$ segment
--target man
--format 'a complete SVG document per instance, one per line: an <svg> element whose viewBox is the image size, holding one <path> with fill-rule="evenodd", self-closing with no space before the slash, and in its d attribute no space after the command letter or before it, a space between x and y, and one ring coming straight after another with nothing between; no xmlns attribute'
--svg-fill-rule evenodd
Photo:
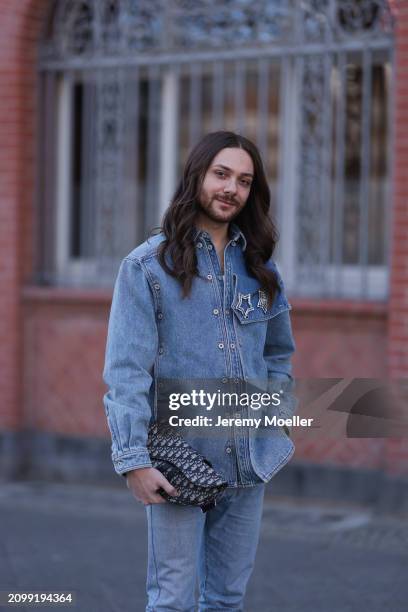
<svg viewBox="0 0 408 612"><path fill-rule="evenodd" d="M187 441L210 461L215 469L228 481L228 486L215 507L205 514L198 508L167 503L158 492L161 487L172 496L178 493L159 471L152 467L146 445L148 425L157 419L158 380L217 380L225 390L252 381L264 389L278 389L280 396L278 416L291 416L294 408L290 359L294 349L289 312L281 278L271 257L277 240L277 233L269 217L270 195L259 152L248 139L225 130L206 135L192 151L186 163L182 177L163 221L162 232L136 248L122 262L115 286L109 325L104 380L110 389L103 398L112 438L112 456L116 472L127 475L127 483L135 498L146 505L148 527L147 612L195 611L195 582L199 577L199 611L243 610L243 598L254 563L258 540L265 484L293 455L294 445L281 427L225 426L216 434L199 435L191 430L185 432ZM236 406L225 408L225 414L236 417L249 416L251 408Z"/></svg>

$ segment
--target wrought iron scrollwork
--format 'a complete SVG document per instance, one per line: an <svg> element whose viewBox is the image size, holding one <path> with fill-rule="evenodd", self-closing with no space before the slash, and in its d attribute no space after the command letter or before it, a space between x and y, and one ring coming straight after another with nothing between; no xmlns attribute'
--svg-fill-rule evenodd
<svg viewBox="0 0 408 612"><path fill-rule="evenodd" d="M338 25L340 29L349 34L358 33L374 33L375 31L392 32L394 25L394 20L389 3L381 0L337 0L337 12L336 16Z"/></svg>
<svg viewBox="0 0 408 612"><path fill-rule="evenodd" d="M261 47L265 45L303 43L321 41L334 41L345 36L373 35L379 32L386 34L392 32L394 24L393 16L388 1L380 0L285 0L226 0L197 2L193 0L59 0L54 11L50 37L43 50L43 56L58 58L83 57L89 55L124 55L137 51L179 51L211 48L218 49L251 46Z"/></svg>

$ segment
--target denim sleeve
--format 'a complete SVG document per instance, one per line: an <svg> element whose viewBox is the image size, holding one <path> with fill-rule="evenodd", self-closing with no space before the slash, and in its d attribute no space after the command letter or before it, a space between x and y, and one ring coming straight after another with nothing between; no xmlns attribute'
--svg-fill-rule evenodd
<svg viewBox="0 0 408 612"><path fill-rule="evenodd" d="M152 466L146 446L149 423L152 414L149 399L149 394L153 379L153 371L158 345L158 338L153 297L145 274L139 262L129 259L123 259L115 284L109 322L103 378L109 389L103 399L108 423L112 439L112 458L115 470L119 474L124 474L133 469Z"/></svg>
<svg viewBox="0 0 408 612"><path fill-rule="evenodd" d="M292 368L291 359L292 355L295 350L295 345L291 328L290 313L288 309L268 320L267 336L264 351L264 358L267 364L269 384L269 393L275 393L280 392L281 400L279 407L279 416L286 418L290 418L294 413L297 407L298 401L294 394L295 383L292 374Z"/></svg>

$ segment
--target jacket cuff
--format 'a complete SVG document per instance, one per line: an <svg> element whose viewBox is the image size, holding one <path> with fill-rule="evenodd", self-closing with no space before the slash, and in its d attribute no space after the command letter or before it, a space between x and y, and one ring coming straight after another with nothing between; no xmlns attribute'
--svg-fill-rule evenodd
<svg viewBox="0 0 408 612"><path fill-rule="evenodd" d="M125 473L135 469L146 467L153 467L147 449L141 449L138 451L133 451L114 456L112 457L114 468L117 474L121 475L125 475Z"/></svg>

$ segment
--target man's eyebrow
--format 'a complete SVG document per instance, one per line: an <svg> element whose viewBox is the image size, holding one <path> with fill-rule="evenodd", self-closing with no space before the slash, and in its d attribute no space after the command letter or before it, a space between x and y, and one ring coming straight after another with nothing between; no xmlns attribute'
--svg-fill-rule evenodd
<svg viewBox="0 0 408 612"><path fill-rule="evenodd" d="M218 166L226 170L231 171L232 171L232 169L224 165L220 164L215 164L214 167L217 166ZM253 177L253 174L251 173L241 173L241 176L245 175L246 176Z"/></svg>

